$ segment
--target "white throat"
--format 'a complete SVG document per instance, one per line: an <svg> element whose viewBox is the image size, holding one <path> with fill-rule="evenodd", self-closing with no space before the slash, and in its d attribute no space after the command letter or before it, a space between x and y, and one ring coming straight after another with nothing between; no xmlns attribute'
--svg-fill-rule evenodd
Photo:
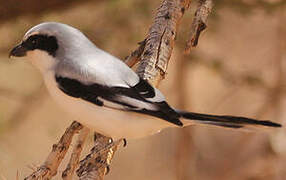
<svg viewBox="0 0 286 180"><path fill-rule="evenodd" d="M57 63L56 59L52 56L47 53L47 52L40 50L35 50L31 51L28 51L27 53L27 57L28 59L32 64L34 66L43 74L48 73L46 72L52 71L54 70Z"/></svg>

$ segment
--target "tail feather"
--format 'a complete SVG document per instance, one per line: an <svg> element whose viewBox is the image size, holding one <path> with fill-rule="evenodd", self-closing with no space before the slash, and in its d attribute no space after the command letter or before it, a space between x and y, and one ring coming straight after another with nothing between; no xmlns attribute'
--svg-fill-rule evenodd
<svg viewBox="0 0 286 180"><path fill-rule="evenodd" d="M179 113L181 116L183 118L196 121L202 124L208 124L212 125L225 127L230 128L241 128L250 126L261 127L265 126L266 127L282 127L282 125L277 123L265 120L257 120L249 118L237 116L217 115L212 115L189 112L181 111L178 110L177 113Z"/></svg>

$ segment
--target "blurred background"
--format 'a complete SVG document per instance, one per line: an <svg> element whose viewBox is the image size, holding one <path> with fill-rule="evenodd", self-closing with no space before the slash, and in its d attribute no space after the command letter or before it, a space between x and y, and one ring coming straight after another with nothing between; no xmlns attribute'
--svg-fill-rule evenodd
<svg viewBox="0 0 286 180"><path fill-rule="evenodd" d="M185 13L179 31L174 51L169 65L167 77L158 88L166 95L168 101L175 107L203 113L225 114L238 115L271 120L284 123L286 116L285 108L286 104L286 4L286 0L214 0L214 8L206 31L201 35L198 47L188 55L182 54L187 39L197 0L192 2L191 10ZM122 59L129 55L145 37L151 24L160 1L148 0L81 0L44 1L30 0L0 0L0 139L0 179L15 179L18 171L21 180L44 161L51 149L52 144L58 141L66 128L72 122L49 96L38 72L25 60L8 59L9 50L19 42L26 31L33 26L44 21L57 21L71 25L81 30L99 47ZM285 133L284 129L262 132L235 131L218 128L197 126L180 129L167 129L156 135L142 139L128 141L128 148L121 148L116 154L112 164L110 173L106 176L105 180L125 179L178 180L286 180L286 152ZM91 134L84 152L88 152L92 145L92 136ZM56 179L60 179L61 172L66 168L63 162ZM105 118L100 116L95 118Z"/></svg>

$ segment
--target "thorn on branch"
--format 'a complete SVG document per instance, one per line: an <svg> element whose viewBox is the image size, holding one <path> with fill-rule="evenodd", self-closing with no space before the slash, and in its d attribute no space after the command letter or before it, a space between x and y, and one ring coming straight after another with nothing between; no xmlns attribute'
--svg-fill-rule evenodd
<svg viewBox="0 0 286 180"><path fill-rule="evenodd" d="M198 44L199 37L202 31L206 29L206 27L207 27L205 23L201 21L199 21L198 26L197 28L195 37L192 39L191 40L191 45L192 47L196 47Z"/></svg>
<svg viewBox="0 0 286 180"><path fill-rule="evenodd" d="M199 38L202 31L206 29L206 24L208 17L212 10L213 4L212 0L200 0L196 11L195 14L191 27L190 35L185 48L185 53L188 54L190 53L190 50L198 45Z"/></svg>
<svg viewBox="0 0 286 180"><path fill-rule="evenodd" d="M138 43L139 45L139 47L128 56L125 59L125 63L130 67L134 66L136 63L140 61L140 58L144 50L146 42L146 39Z"/></svg>
<svg viewBox="0 0 286 180"><path fill-rule="evenodd" d="M186 13L185 12L185 8L183 6L181 9L182 14Z"/></svg>

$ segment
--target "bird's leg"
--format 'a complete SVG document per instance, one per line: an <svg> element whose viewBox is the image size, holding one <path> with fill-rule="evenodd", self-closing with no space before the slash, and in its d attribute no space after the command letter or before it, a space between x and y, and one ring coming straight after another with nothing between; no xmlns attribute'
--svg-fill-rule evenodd
<svg viewBox="0 0 286 180"><path fill-rule="evenodd" d="M83 178L96 169L96 171L105 175L106 174L110 171L110 167L112 156L113 158L114 153L120 144L125 141L122 139L118 139L120 140L113 141L112 138L108 138L97 133L95 133L94 138L95 144L88 155L79 163L80 167L77 171L77 175L81 178Z"/></svg>

